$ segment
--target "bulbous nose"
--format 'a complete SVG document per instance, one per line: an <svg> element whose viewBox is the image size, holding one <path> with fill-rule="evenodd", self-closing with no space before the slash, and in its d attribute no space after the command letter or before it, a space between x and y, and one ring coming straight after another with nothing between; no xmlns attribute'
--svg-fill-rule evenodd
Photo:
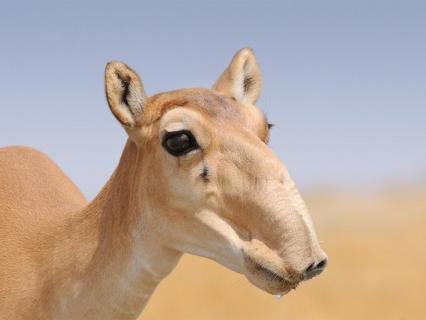
<svg viewBox="0 0 426 320"><path fill-rule="evenodd" d="M325 268L327 264L327 259L324 259L319 262L314 262L307 267L303 273L305 281L306 280L310 279L320 274Z"/></svg>

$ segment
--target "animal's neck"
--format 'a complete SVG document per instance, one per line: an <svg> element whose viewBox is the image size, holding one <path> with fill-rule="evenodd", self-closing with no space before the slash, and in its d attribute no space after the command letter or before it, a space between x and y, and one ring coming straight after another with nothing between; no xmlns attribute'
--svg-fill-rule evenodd
<svg viewBox="0 0 426 320"><path fill-rule="evenodd" d="M143 157L133 143L129 141L125 148L118 167L109 181L97 197L79 214L92 221L87 228L87 232L93 232L92 252L86 266L77 277L73 276L61 294L61 312L67 319L82 318L82 313L86 314L85 319L136 319L149 299L157 285L175 266L180 258L180 254L167 248L160 243L153 232L145 227L144 218L152 213L143 200L144 189L138 178L141 174Z"/></svg>

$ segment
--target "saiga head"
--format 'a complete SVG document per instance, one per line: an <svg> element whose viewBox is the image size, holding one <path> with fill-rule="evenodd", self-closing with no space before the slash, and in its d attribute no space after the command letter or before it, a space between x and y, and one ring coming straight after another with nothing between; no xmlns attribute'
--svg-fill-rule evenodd
<svg viewBox="0 0 426 320"><path fill-rule="evenodd" d="M283 164L268 146L269 126L264 115L255 105L260 94L262 82L259 68L251 49L242 49L235 55L230 64L211 89L184 89L163 93L148 97L137 74L122 62L110 62L106 68L106 92L110 108L142 155L140 175L135 178L143 187L139 196L144 205L143 224L159 242L173 250L208 257L231 269L244 274L254 285L272 294L286 293L301 281L312 277L322 271L326 263L326 256L320 247L309 215L303 200Z"/></svg>

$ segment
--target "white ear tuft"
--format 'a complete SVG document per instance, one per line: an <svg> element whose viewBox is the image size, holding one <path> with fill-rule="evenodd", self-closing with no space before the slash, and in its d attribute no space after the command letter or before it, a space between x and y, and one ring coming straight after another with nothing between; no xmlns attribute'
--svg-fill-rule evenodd
<svg viewBox="0 0 426 320"><path fill-rule="evenodd" d="M260 95L262 83L261 73L252 49L248 48L244 48L237 52L227 68L212 87L214 89L226 95L230 96L243 103L255 104Z"/></svg>
<svg viewBox="0 0 426 320"><path fill-rule="evenodd" d="M125 64L117 61L111 61L106 65L105 74L105 90L109 106L113 114L124 127L129 128L133 127L137 119L143 112L143 108L146 100L146 96L143 85L138 75L129 67Z"/></svg>

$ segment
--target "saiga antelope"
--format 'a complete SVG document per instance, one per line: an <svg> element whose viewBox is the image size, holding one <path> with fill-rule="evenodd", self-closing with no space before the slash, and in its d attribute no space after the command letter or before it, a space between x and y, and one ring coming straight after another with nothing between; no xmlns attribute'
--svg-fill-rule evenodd
<svg viewBox="0 0 426 320"><path fill-rule="evenodd" d="M321 272L326 265L326 256L320 247L310 218L304 203L285 167L268 147L269 126L263 113L254 105L259 97L262 83L260 71L251 49L243 49L236 54L227 68L211 89L184 89L147 96L139 76L126 65L115 61L107 64L105 74L106 97L112 112L129 136L117 168L105 186L91 203L87 203L81 192L49 158L40 152L26 147L7 147L0 150L0 319L137 319L158 283L175 267L184 252L206 257L246 276L252 284L272 294L285 294L301 282Z"/></svg>

